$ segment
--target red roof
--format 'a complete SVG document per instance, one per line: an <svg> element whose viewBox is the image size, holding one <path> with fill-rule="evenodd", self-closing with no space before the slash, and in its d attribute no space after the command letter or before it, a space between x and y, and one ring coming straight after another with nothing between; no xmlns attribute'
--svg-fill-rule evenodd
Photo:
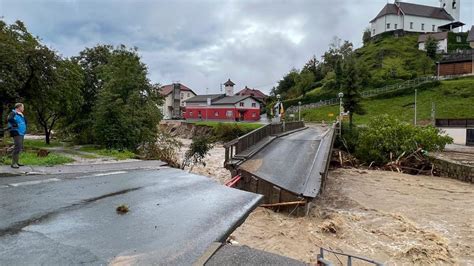
<svg viewBox="0 0 474 266"><path fill-rule="evenodd" d="M263 100L267 98L267 94L266 96L264 93L257 89L251 89L246 86L246 87L237 93L236 95L242 95L240 96L247 95L252 96L260 100Z"/></svg>
<svg viewBox="0 0 474 266"><path fill-rule="evenodd" d="M159 90L161 95L164 96L165 96L169 94L173 91L174 85L175 84L171 84L167 85L161 86ZM180 90L183 91L189 91L196 95L196 93L186 86L180 83L178 83L180 86Z"/></svg>

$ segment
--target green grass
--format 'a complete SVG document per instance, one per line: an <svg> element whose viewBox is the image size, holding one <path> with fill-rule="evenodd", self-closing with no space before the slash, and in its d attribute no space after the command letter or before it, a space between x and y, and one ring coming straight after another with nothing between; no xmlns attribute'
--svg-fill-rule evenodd
<svg viewBox="0 0 474 266"><path fill-rule="evenodd" d="M56 140L51 140L49 145L45 143L45 140L43 139L25 139L23 144L25 148L33 148L40 149L52 147L59 147L64 145L60 142ZM7 141L8 144L13 144L13 143L10 137Z"/></svg>
<svg viewBox="0 0 474 266"><path fill-rule="evenodd" d="M136 157L136 154L130 151L126 150L122 151L116 150L111 150L98 147L94 146L85 146L80 148L81 152L82 151L93 153L102 156L112 157L118 160L121 160L132 159ZM86 155L82 155L80 156L84 156ZM92 158L96 158L98 157L94 157Z"/></svg>
<svg viewBox="0 0 474 266"><path fill-rule="evenodd" d="M234 126L238 126L246 131L249 131L254 130L263 126L263 124L257 123L239 122L240 123L232 122L221 122L207 121L203 121L201 122L195 122L194 124L197 126L207 126L215 128L220 124L229 124Z"/></svg>
<svg viewBox="0 0 474 266"><path fill-rule="evenodd" d="M432 103L435 102L436 118L472 118L474 115L474 77L460 79L447 81L443 81L440 86L435 87L419 92L417 98L417 120L421 122L424 120L426 122L430 120ZM386 99L367 99L362 101L362 105L367 113L364 115L354 115L354 122L358 124L366 124L371 117L382 114L387 114L395 116L399 119L406 122L413 122L414 116L414 93L410 94ZM325 107L302 111L302 116L305 121L334 121L338 112L339 106L327 106ZM332 117L328 116L329 112L335 115Z"/></svg>
<svg viewBox="0 0 474 266"><path fill-rule="evenodd" d="M48 156L44 157L38 157L36 153L32 152L22 152L20 155L20 163L25 165L46 166L60 165L63 164L73 162L74 160L68 157L54 153L50 153ZM10 165L11 163L11 157L9 157L3 156L5 157L0 157L0 162L1 164Z"/></svg>

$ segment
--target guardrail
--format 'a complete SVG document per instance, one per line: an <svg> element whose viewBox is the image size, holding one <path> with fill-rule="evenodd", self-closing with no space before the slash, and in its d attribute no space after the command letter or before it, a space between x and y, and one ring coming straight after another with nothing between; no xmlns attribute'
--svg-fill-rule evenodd
<svg viewBox="0 0 474 266"><path fill-rule="evenodd" d="M331 262L324 258L324 253L325 251L336 255L346 256L347 258L347 264L348 266L352 266L352 260L355 259L360 260L379 266L383 266L383 264L367 258L352 255L334 251L323 248L320 248L320 254L318 254L318 263L317 265L331 266L333 265Z"/></svg>
<svg viewBox="0 0 474 266"><path fill-rule="evenodd" d="M379 88L360 92L362 98L367 98L389 92L392 92L405 89L411 87L417 86L424 83L425 83L439 79L435 76L428 77L422 77L400 83ZM317 108L319 107L339 104L339 98L331 98L333 99L322 100L318 102L304 105L300 106L301 110ZM288 113L294 113L298 112L298 106L292 106L286 109Z"/></svg>
<svg viewBox="0 0 474 266"><path fill-rule="evenodd" d="M302 121L293 122L279 123L268 124L260 128L254 130L248 133L229 142L224 144L225 152L225 160L224 164L227 165L227 163L231 161L234 156L246 150L259 142L265 138L270 136L304 127L304 123Z"/></svg>

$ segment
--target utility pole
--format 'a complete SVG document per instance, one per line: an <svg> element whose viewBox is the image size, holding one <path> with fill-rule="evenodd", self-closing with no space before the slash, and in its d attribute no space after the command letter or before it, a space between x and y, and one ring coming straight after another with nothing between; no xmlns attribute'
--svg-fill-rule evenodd
<svg viewBox="0 0 474 266"><path fill-rule="evenodd" d="M415 98L414 113L414 124L416 127L417 123L417 89L415 89Z"/></svg>

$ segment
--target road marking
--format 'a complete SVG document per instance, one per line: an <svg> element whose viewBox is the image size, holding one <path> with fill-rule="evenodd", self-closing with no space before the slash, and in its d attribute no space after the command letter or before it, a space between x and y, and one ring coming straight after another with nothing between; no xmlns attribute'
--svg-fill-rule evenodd
<svg viewBox="0 0 474 266"><path fill-rule="evenodd" d="M18 186L33 185L44 183L55 182L59 181L62 179L55 178L51 178L49 179L39 180L16 183L9 184L9 186L18 187Z"/></svg>
<svg viewBox="0 0 474 266"><path fill-rule="evenodd" d="M8 188L10 186L6 185L0 185L0 188Z"/></svg>
<svg viewBox="0 0 474 266"><path fill-rule="evenodd" d="M127 173L127 171L118 171L114 172L100 173L93 175L96 176L102 176L113 175Z"/></svg>

